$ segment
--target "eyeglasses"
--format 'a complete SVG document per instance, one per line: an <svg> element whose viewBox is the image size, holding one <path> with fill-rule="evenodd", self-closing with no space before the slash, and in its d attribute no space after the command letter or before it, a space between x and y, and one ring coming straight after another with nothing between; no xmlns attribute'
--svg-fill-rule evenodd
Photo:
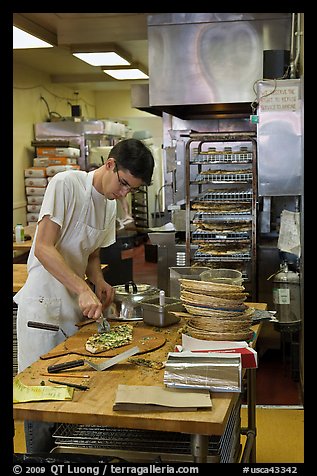
<svg viewBox="0 0 317 476"><path fill-rule="evenodd" d="M121 187L125 189L129 192L134 193L138 192L140 189L140 187L131 187L125 179L123 179L120 177L118 169L117 164L115 166L115 170L117 174L118 181Z"/></svg>

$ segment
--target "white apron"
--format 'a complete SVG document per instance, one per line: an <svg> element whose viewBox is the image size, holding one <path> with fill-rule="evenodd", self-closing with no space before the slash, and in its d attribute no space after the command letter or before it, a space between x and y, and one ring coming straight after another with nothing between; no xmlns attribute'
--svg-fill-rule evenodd
<svg viewBox="0 0 317 476"><path fill-rule="evenodd" d="M18 371L20 372L65 339L61 331L51 331L32 328L27 327L27 321L35 321L58 325L69 337L79 329L74 325L82 320L83 316L78 304L78 296L69 291L41 265L31 269L26 282L22 289L14 297L14 301L18 304L17 323L18 357ZM88 225L89 207L91 197L93 173L87 173L84 203L76 226L58 242L56 246L70 267L80 276L84 278L89 255L104 242L105 232L108 222L106 213L104 229L100 230Z"/></svg>

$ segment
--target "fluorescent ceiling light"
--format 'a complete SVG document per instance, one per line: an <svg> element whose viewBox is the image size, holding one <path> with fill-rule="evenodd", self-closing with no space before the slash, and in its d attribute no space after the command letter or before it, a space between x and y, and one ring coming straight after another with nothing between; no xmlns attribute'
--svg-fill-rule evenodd
<svg viewBox="0 0 317 476"><path fill-rule="evenodd" d="M104 69L103 71L114 78L120 80L126 80L143 79L147 79L150 77L144 73L140 70L135 68L132 69L113 69L115 70Z"/></svg>
<svg viewBox="0 0 317 476"><path fill-rule="evenodd" d="M41 48L45 48L52 47L54 46L14 26L13 27L13 49L20 49Z"/></svg>
<svg viewBox="0 0 317 476"><path fill-rule="evenodd" d="M117 66L130 65L130 62L129 62L114 51L108 52L97 52L87 53L89 52L81 53L73 53L74 56L87 63L94 66Z"/></svg>

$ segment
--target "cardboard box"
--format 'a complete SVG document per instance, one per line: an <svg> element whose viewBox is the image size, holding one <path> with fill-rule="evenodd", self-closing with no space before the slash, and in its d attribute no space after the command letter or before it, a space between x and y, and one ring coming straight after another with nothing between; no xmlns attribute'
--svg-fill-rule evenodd
<svg viewBox="0 0 317 476"><path fill-rule="evenodd" d="M65 157L49 157L48 160L48 166L61 165L77 165L77 158Z"/></svg>
<svg viewBox="0 0 317 476"><path fill-rule="evenodd" d="M28 204L27 207L27 211L30 212L35 213L39 213L41 208L41 205L33 204Z"/></svg>
<svg viewBox="0 0 317 476"><path fill-rule="evenodd" d="M33 159L33 166L36 167L47 167L49 164L49 159L47 158L39 158L37 157Z"/></svg>
<svg viewBox="0 0 317 476"><path fill-rule="evenodd" d="M34 213L30 212L28 213L27 214L27 221L30 222L37 222L37 221L39 217L39 213Z"/></svg>
<svg viewBox="0 0 317 476"><path fill-rule="evenodd" d="M25 180L25 186L42 187L46 187L48 182L47 183L47 178L43 177L26 177Z"/></svg>
<svg viewBox="0 0 317 476"><path fill-rule="evenodd" d="M231 354L240 354L241 360L242 368L257 368L258 366L257 352L253 348L249 347L245 341L208 341L192 337L182 333L182 346L177 346L177 351L187 351L205 353L213 352Z"/></svg>
<svg viewBox="0 0 317 476"><path fill-rule="evenodd" d="M69 147L64 148L62 147L37 147L36 151L37 157L41 158L42 157L73 157L77 158L80 157L80 149Z"/></svg>
<svg viewBox="0 0 317 476"><path fill-rule="evenodd" d="M46 168L46 172L48 177L52 177L52 176L56 175L56 173L72 169L76 170L80 170L80 166L78 165L58 165L54 166L50 166Z"/></svg>
<svg viewBox="0 0 317 476"><path fill-rule="evenodd" d="M27 204L41 205L43 201L43 196L29 195L27 195Z"/></svg>
<svg viewBox="0 0 317 476"><path fill-rule="evenodd" d="M27 177L46 177L46 167L31 167L24 170L24 176Z"/></svg>
<svg viewBox="0 0 317 476"><path fill-rule="evenodd" d="M26 187L26 195L31 195L44 196L46 189L47 188L35 187Z"/></svg>

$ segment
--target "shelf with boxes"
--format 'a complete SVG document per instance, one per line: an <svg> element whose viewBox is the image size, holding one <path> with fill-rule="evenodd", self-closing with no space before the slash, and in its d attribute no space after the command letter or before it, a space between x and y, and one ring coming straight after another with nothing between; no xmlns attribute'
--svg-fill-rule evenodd
<svg viewBox="0 0 317 476"><path fill-rule="evenodd" d="M51 179L56 173L69 169L80 169L77 160L80 154L80 149L73 147L62 147L56 146L54 147L42 145L40 141L37 141L37 145L32 144L35 148L35 156L33 160L33 166L24 170L24 179L27 204L27 212L26 217L28 225L36 224L38 219L41 206L47 185Z"/></svg>
<svg viewBox="0 0 317 476"><path fill-rule="evenodd" d="M111 147L118 141L126 137L126 126L120 123L116 123L108 120L86 120L78 121L66 120L64 121L39 123L35 124L35 135L36 139L31 144L35 146L48 148L56 145L61 148L66 147L73 147L79 151L79 155L76 154L77 162L82 170L88 171L90 167L90 157L92 150L105 147ZM71 165L69 159L75 156L65 155L68 159L68 163L62 165ZM104 155L99 149L98 160L98 165L100 161L100 155Z"/></svg>

